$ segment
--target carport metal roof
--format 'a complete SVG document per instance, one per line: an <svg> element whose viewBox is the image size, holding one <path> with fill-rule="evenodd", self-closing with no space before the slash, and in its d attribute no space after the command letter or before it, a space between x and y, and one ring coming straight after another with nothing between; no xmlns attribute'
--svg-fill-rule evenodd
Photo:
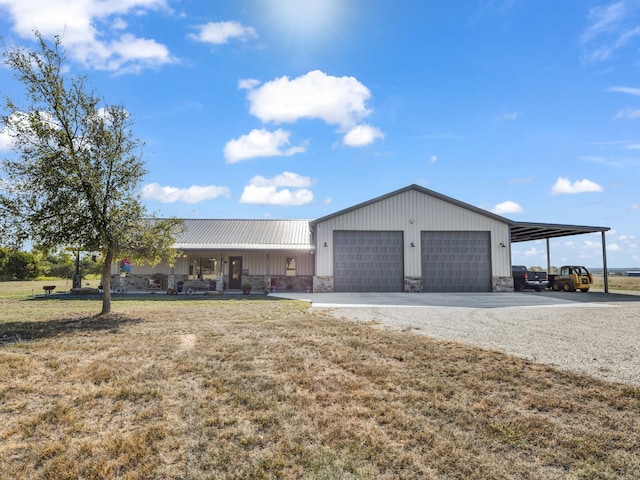
<svg viewBox="0 0 640 480"><path fill-rule="evenodd" d="M549 238L563 237L582 234L600 232L602 241L603 272L604 276L604 291L608 294L608 274L606 252L606 245L605 232L610 230L610 227L585 226L541 223L519 222L510 222L511 238L511 243L522 242L536 240L546 240L548 270L549 272L551 267L550 258L550 249Z"/></svg>
<svg viewBox="0 0 640 480"><path fill-rule="evenodd" d="M511 242L513 243L536 240L560 237L589 233L605 232L611 229L608 227L586 226L523 222L512 222L511 227Z"/></svg>

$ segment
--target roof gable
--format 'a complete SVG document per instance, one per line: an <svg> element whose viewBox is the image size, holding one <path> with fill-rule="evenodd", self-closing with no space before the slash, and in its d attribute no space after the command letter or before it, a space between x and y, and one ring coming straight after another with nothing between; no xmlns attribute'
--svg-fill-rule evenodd
<svg viewBox="0 0 640 480"><path fill-rule="evenodd" d="M318 224L370 205L407 192L413 190L459 207L490 218L509 225L513 223L511 220L455 199L425 188L415 184L413 184L403 188L375 198L356 205L309 222L312 227Z"/></svg>

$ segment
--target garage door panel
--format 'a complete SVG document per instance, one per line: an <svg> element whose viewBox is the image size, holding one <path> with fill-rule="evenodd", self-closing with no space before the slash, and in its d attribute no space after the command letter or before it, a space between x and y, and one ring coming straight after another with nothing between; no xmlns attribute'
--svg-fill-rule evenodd
<svg viewBox="0 0 640 480"><path fill-rule="evenodd" d="M431 292L487 292L492 290L491 283L491 263L490 232L472 231L443 231L439 232L421 232L422 273L423 277L424 291Z"/></svg>
<svg viewBox="0 0 640 480"><path fill-rule="evenodd" d="M334 231L334 291L339 292L391 292L403 290L404 274L403 233L392 231Z"/></svg>

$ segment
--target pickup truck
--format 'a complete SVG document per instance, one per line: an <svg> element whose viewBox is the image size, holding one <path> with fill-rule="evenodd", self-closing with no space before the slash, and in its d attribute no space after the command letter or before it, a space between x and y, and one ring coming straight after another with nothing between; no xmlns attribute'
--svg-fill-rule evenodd
<svg viewBox="0 0 640 480"><path fill-rule="evenodd" d="M533 289L538 292L546 289L549 285L546 272L532 271L528 271L527 266L517 265L512 265L512 275L514 283L514 290L519 291L523 289Z"/></svg>

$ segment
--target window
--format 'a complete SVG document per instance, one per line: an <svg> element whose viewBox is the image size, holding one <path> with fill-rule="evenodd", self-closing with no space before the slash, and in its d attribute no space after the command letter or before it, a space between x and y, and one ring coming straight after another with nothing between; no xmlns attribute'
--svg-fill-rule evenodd
<svg viewBox="0 0 640 480"><path fill-rule="evenodd" d="M295 276L296 274L296 259L294 258L287 258L286 267L286 276Z"/></svg>
<svg viewBox="0 0 640 480"><path fill-rule="evenodd" d="M208 279L215 279L221 272L222 263L220 259L212 257L191 257L189 264L189 275L195 279L205 280Z"/></svg>

